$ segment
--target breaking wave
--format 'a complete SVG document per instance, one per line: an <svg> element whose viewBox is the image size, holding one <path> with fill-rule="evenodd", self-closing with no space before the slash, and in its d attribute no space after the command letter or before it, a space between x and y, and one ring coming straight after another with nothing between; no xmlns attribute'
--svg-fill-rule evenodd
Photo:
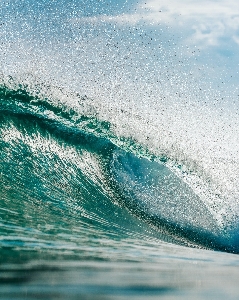
<svg viewBox="0 0 239 300"><path fill-rule="evenodd" d="M231 200L225 199L223 192L219 193L209 175L197 162L174 146L168 144L162 139L150 144L151 138L144 133L145 140L139 137L138 131L148 133L149 121L135 112L109 107L95 99L68 92L56 87L41 85L31 86L17 83L11 78L2 82L0 90L0 139L1 155L0 161L1 171L0 192L2 204L1 213L3 233L0 245L5 246L29 248L58 248L64 238L65 229L73 224L84 230L94 225L104 234L142 236L155 236L165 241L183 245L239 253L237 215L234 200L233 205L227 205ZM42 229L45 225L49 229L47 234L43 234ZM70 239L74 239L73 231Z"/></svg>

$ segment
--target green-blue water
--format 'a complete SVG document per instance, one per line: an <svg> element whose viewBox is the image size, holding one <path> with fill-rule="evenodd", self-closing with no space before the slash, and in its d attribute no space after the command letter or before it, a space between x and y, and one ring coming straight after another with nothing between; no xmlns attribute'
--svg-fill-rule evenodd
<svg viewBox="0 0 239 300"><path fill-rule="evenodd" d="M21 86L11 90L4 84L1 88L1 107L0 111L1 137L1 167L0 248L1 290L0 295L2 299L86 299L91 298L104 299L139 298L137 297L152 298L165 297L169 299L191 297L203 298L204 296L223 299L225 295L233 297L239 292L235 284L238 273L237 267L239 262L237 255L218 251L238 253L238 245L234 234L221 228L203 202L183 180L166 167L166 163L169 158L164 157L154 158L147 149L127 138L117 137L111 129L111 124L90 115L84 115L60 104L56 105L50 99L34 96ZM79 97L79 103L84 103L88 100ZM220 285L221 276L225 282L225 286Z"/></svg>

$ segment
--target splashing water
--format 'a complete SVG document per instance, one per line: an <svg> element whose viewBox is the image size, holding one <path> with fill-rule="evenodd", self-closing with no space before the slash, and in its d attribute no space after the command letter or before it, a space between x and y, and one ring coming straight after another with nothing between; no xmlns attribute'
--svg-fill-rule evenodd
<svg viewBox="0 0 239 300"><path fill-rule="evenodd" d="M50 299L87 297L100 299L147 298L183 299L198 296L198 300L210 295L215 299L236 298L238 291L236 284L239 246L238 223L239 211L238 192L238 117L236 77L232 70L229 83L227 72L219 67L213 71L216 62L200 53L216 41L215 27L208 26L207 30L199 24L192 36L195 44L203 37L203 42L196 49L181 40L187 33L171 38L175 20L182 20L175 13L175 3L168 4L151 1L140 3L121 1L79 3L75 1L25 1L2 2L1 24L0 127L0 251L1 287L0 298L39 299L46 297ZM187 9L194 13L191 5L183 5L176 10L183 13L187 27L192 21ZM200 20L207 24L209 15L198 9ZM225 69L231 70L231 65L226 65ZM225 63L225 54L220 62Z"/></svg>

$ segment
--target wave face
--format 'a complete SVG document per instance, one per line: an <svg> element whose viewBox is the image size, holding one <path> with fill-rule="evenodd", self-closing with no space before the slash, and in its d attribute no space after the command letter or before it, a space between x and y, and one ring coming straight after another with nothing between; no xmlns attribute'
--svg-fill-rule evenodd
<svg viewBox="0 0 239 300"><path fill-rule="evenodd" d="M11 247L13 252L20 248L28 251L36 249L47 249L51 253L65 251L63 245L68 242L72 253L79 251L74 232L82 237L87 233L88 239L96 234L119 236L134 236L148 238L156 238L176 244L239 253L239 247L234 215L222 222L217 209L213 210L189 181L191 177L171 158L161 154L157 156L144 145L129 137L118 135L114 124L100 118L96 110L97 105L90 99L74 94L63 95L74 103L75 109L62 100L63 92L56 88L46 87L57 92L58 98L41 94L28 86L10 82L2 84L0 92L1 102L0 119L1 129L1 216L2 230L1 247Z"/></svg>

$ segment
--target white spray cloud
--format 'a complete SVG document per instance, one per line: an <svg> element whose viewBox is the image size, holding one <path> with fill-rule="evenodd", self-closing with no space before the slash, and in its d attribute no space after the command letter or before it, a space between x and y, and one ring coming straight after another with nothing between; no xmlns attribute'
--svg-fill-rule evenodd
<svg viewBox="0 0 239 300"><path fill-rule="evenodd" d="M132 24L132 25L136 24L141 20L143 19L143 15L135 13L136 14L127 14L123 13L125 14L115 15L102 15L86 17L76 17L69 20L70 23L74 25L75 24L80 24L82 23L87 24L91 24L110 23L115 23L119 25Z"/></svg>
<svg viewBox="0 0 239 300"><path fill-rule="evenodd" d="M219 46L221 40L226 39L239 45L239 7L237 1L233 0L209 0L196 1L188 0L181 1L175 0L149 0L139 3L137 9L132 13L108 16L110 15L102 15L90 17L83 17L75 18L70 20L70 24L83 23L91 23L95 24L100 23L115 23L121 26L127 24L135 25L136 24L143 21L151 25L158 24L165 24L174 27L182 32L187 32L188 37L186 39L188 43L199 45L202 49L209 46Z"/></svg>

